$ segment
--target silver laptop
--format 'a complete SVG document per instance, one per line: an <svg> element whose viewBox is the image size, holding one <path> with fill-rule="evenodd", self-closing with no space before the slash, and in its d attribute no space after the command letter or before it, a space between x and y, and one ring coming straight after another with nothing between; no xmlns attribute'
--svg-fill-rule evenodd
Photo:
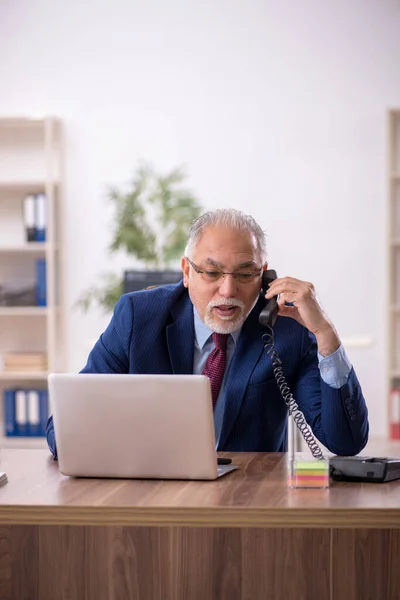
<svg viewBox="0 0 400 600"><path fill-rule="evenodd" d="M60 471L66 475L89 477L177 479L212 480L235 469L235 465L217 465L216 447L209 378L201 375L128 375L106 374L52 374L48 377L50 405L53 415Z"/></svg>

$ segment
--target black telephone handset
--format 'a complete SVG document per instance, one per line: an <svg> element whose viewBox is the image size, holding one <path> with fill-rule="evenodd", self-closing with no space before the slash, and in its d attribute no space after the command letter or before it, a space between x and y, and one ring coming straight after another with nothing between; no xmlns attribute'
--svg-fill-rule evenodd
<svg viewBox="0 0 400 600"><path fill-rule="evenodd" d="M278 312L277 297L275 296L271 299L266 301L266 305L261 312L259 316L259 322L261 326L267 328L267 332L263 333L262 338L265 343L264 348L272 363L273 373L283 399L296 425L300 431L314 458L319 459L323 459L323 453L311 429L297 403L293 396L284 374L282 362L276 351L274 344L274 332L273 328L277 318ZM277 278L277 274L275 270L267 270L263 272L262 281L262 288L265 294L269 290L268 285Z"/></svg>
<svg viewBox="0 0 400 600"><path fill-rule="evenodd" d="M259 322L261 326L266 327L273 327L275 323L278 314L277 297L273 297L268 301L266 301L266 305L261 312L259 316ZM268 284L277 278L277 274L275 270L267 270L263 272L262 279L262 288L265 294L268 290Z"/></svg>

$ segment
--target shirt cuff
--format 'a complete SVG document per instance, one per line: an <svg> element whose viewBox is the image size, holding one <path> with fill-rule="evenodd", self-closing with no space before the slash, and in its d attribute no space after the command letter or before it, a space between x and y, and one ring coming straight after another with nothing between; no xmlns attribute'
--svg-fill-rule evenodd
<svg viewBox="0 0 400 600"><path fill-rule="evenodd" d="M319 353L318 354L319 368L321 377L326 384L333 388L339 389L346 383L350 374L352 367L342 344L339 347L335 352L328 356L324 357Z"/></svg>

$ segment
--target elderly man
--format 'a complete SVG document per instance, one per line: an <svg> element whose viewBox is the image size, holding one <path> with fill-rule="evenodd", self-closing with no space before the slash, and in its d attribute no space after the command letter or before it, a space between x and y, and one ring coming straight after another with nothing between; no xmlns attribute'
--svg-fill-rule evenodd
<svg viewBox="0 0 400 600"><path fill-rule="evenodd" d="M274 377L271 362L264 350L263 333L258 317L267 300L279 294L278 315L274 328L275 347L280 357L288 383L298 404L314 434L328 449L337 454L353 455L361 451L368 439L368 418L366 406L358 380L333 325L318 303L313 285L290 277L278 278L270 284L266 295L261 291L262 272L267 269L265 234L252 217L234 209L222 209L203 214L192 225L182 263L183 280L176 284L123 295L117 304L110 323L91 351L82 373L181 374L207 374L211 380L217 448L222 451L284 451L287 419L287 410ZM47 438L50 449L56 458L53 422L50 416L47 429Z"/></svg>

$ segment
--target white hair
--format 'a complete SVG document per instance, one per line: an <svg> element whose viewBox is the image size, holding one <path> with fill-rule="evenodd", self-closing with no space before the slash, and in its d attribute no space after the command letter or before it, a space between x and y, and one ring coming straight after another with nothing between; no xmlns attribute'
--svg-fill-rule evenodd
<svg viewBox="0 0 400 600"><path fill-rule="evenodd" d="M235 209L217 209L205 213L199 217L193 222L189 232L187 244L185 250L185 254L188 258L193 259L193 252L205 229L211 226L217 226L226 227L242 231L250 231L254 236L258 253L262 264L266 262L267 258L266 237L264 232L252 216Z"/></svg>

